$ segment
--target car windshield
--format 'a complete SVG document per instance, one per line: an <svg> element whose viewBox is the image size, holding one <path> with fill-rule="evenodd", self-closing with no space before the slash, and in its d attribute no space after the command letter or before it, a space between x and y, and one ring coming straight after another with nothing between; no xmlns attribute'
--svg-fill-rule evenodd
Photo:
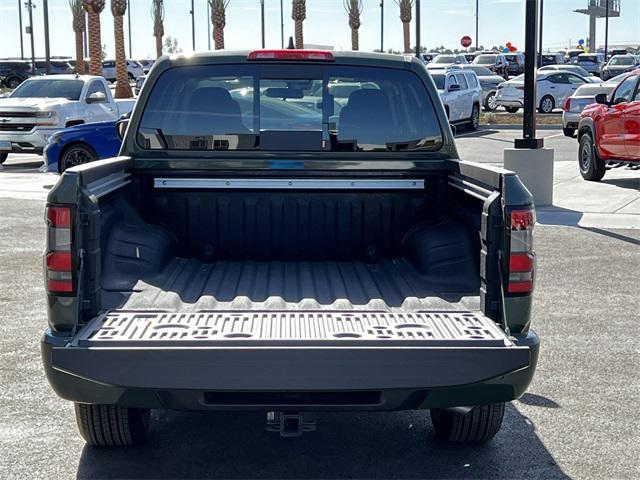
<svg viewBox="0 0 640 480"><path fill-rule="evenodd" d="M477 65L472 65L474 66L464 66L465 71L466 70L471 70L475 72L478 77L483 76L495 76L495 75L492 71L485 67Z"/></svg>
<svg viewBox="0 0 640 480"><path fill-rule="evenodd" d="M161 75L153 87L139 126L137 141L142 148L153 150L206 150L319 151L385 151L436 150L442 145L442 134L433 105L423 83L417 75L407 70L338 66L309 66L307 76L303 67L287 65L211 65L172 68Z"/></svg>
<svg viewBox="0 0 640 480"><path fill-rule="evenodd" d="M81 94L84 84L82 80L69 80L49 79L45 80L35 79L23 82L11 95L12 98L64 98L69 100L76 101L80 99Z"/></svg>
<svg viewBox="0 0 640 480"><path fill-rule="evenodd" d="M610 60L609 65L620 65L625 66L634 64L634 60L632 57L628 56L622 56L618 57L614 57Z"/></svg>
<svg viewBox="0 0 640 480"><path fill-rule="evenodd" d="M435 84L437 89L441 90L445 90L446 76L444 75L438 75L436 74L431 76Z"/></svg>
<svg viewBox="0 0 640 480"><path fill-rule="evenodd" d="M497 56L495 55L481 55L477 57L476 56L475 63L483 65L488 65L493 64L496 62Z"/></svg>
<svg viewBox="0 0 640 480"><path fill-rule="evenodd" d="M597 63L598 61L598 57L594 55L581 55L577 57L577 62L580 63Z"/></svg>
<svg viewBox="0 0 640 480"><path fill-rule="evenodd" d="M576 91L573 96L595 97L595 95L602 93L608 94L613 90L614 86L608 85L609 86L597 85L586 85L579 87Z"/></svg>
<svg viewBox="0 0 640 480"><path fill-rule="evenodd" d="M438 55L433 61L433 63L440 64L444 64L455 63L456 59L456 57L452 55Z"/></svg>

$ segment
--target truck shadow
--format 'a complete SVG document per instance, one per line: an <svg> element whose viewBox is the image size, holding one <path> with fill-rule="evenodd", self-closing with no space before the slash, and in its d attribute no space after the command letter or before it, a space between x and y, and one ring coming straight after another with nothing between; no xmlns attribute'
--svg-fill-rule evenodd
<svg viewBox="0 0 640 480"><path fill-rule="evenodd" d="M85 446L78 465L77 478L400 478L530 478L563 479L567 478L536 434L534 425L513 406L508 405L502 430L493 441L481 446L448 445L434 440L428 411L399 412L390 414L368 413L318 413L318 431L306 434L301 438L286 439L264 430L265 415L261 413L179 412L154 411L152 427L146 444L130 449L98 449Z"/></svg>

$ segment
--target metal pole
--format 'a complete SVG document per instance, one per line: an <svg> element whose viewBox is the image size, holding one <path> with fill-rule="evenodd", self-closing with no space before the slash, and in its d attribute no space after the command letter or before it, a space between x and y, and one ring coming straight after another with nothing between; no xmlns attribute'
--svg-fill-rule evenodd
<svg viewBox="0 0 640 480"><path fill-rule="evenodd" d="M19 22L20 44L21 59L24 59L24 55L23 36L23 32L22 11L22 5L21 0L18 0L18 6Z"/></svg>
<svg viewBox="0 0 640 480"><path fill-rule="evenodd" d="M211 21L209 7L208 0L207 1L207 16L206 14L207 22L207 30L208 46L208 50L211 51L211 42L212 38L211 31Z"/></svg>
<svg viewBox="0 0 640 480"><path fill-rule="evenodd" d="M609 23L609 0L606 0L606 4L605 27L605 45L604 58L605 64L608 60L608 45Z"/></svg>
<svg viewBox="0 0 640 480"><path fill-rule="evenodd" d="M88 29L87 16L86 12L83 14L84 18L84 26L85 24L84 33L84 58L88 58ZM86 67L85 70L86 72Z"/></svg>
<svg viewBox="0 0 640 480"><path fill-rule="evenodd" d="M381 8L380 16L381 14L380 21L380 29L381 27L380 34L380 49L381 53L384 53L384 0L380 0L380 10Z"/></svg>
<svg viewBox="0 0 640 480"><path fill-rule="evenodd" d="M29 15L30 42L31 48L31 56L32 70L33 74L36 74L35 53L34 41L33 22L33 18L32 11L35 7L31 0L27 0L25 5L28 9Z"/></svg>
<svg viewBox="0 0 640 480"><path fill-rule="evenodd" d="M51 72L50 49L49 27L48 6L48 0L43 0L43 6L44 28L45 52L46 72L48 76Z"/></svg>
<svg viewBox="0 0 640 480"><path fill-rule="evenodd" d="M196 50L195 31L195 17L194 4L194 0L191 0L191 8L190 12L192 19L191 17L192 35L192 50L194 51Z"/></svg>
<svg viewBox="0 0 640 480"><path fill-rule="evenodd" d="M280 0L280 10L281 30L281 48L284 49L284 24L283 5L283 0Z"/></svg>
<svg viewBox="0 0 640 480"><path fill-rule="evenodd" d="M476 0L476 13L475 18L476 22L475 27L476 49L477 52L480 48L479 39L479 0Z"/></svg>
<svg viewBox="0 0 640 480"><path fill-rule="evenodd" d="M420 40L421 42L420 33L421 26L420 9L420 0L416 0L416 5L415 3L416 11L416 56L420 57Z"/></svg>
<svg viewBox="0 0 640 480"><path fill-rule="evenodd" d="M523 139L515 139L515 148L538 149L543 147L543 139L536 139L536 79L537 75L536 58L536 52L538 29L538 23L539 17L538 12L539 0L526 0L525 33L525 51L524 104L523 133Z"/></svg>
<svg viewBox="0 0 640 480"><path fill-rule="evenodd" d="M260 0L261 14L261 33L262 47L264 50L265 46L265 11L264 0Z"/></svg>
<svg viewBox="0 0 640 480"><path fill-rule="evenodd" d="M539 32L539 47L538 66L540 67L542 66L543 44L543 27L544 15L543 11L544 7L544 0L540 0L540 9Z"/></svg>
<svg viewBox="0 0 640 480"><path fill-rule="evenodd" d="M128 6L127 4L128 25L128 35L129 51L129 55L130 59L133 59L132 46L132 42L131 21L131 4L130 0L127 0Z"/></svg>

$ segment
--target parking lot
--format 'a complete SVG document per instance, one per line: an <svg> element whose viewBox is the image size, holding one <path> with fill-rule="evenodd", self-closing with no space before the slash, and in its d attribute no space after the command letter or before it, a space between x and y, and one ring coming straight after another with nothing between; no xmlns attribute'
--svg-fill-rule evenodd
<svg viewBox="0 0 640 480"><path fill-rule="evenodd" d="M543 340L538 372L527 394L508 407L504 427L491 443L478 447L444 445L434 440L427 412L410 412L387 414L319 414L317 432L286 440L264 430L264 416L258 413L195 413L154 411L151 431L146 444L129 450L89 448L78 436L71 404L56 397L45 381L39 354L39 338L47 322L40 260L44 241L43 208L47 190L56 180L56 175L38 173L41 157L10 157L0 175L0 242L0 276L4 334L0 338L0 385L0 469L3 478L386 478L638 478L640 380L637 374L640 328L638 289L640 282L640 171L617 169L608 172L601 184L583 182L577 170L576 141L564 137L556 130L540 130L547 146L555 150L555 206L539 212L536 242L539 270L532 322ZM458 146L463 159L500 164L503 148L511 145L519 130L485 129L475 133L459 133Z"/></svg>

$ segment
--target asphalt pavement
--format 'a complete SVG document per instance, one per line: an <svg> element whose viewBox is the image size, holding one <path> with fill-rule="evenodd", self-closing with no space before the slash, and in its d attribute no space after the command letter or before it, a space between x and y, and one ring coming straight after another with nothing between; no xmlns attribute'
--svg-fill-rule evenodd
<svg viewBox="0 0 640 480"><path fill-rule="evenodd" d="M77 433L71 404L56 397L46 382L40 360L39 341L47 322L41 263L44 240L43 206L46 189L56 177L33 173L38 168L11 161L0 174L0 313L0 386L0 478L333 478L372 478L635 479L640 478L640 417L637 411L640 400L639 358L640 314L637 289L640 284L640 230L538 225L535 239L539 265L532 323L542 339L539 369L530 388L522 398L508 406L503 428L494 440L483 446L455 446L435 441L427 412L318 414L318 431L296 439L283 439L264 430L264 416L258 413L218 413L154 411L147 443L131 449L98 449L86 447ZM475 146L479 155L494 149Z"/></svg>

